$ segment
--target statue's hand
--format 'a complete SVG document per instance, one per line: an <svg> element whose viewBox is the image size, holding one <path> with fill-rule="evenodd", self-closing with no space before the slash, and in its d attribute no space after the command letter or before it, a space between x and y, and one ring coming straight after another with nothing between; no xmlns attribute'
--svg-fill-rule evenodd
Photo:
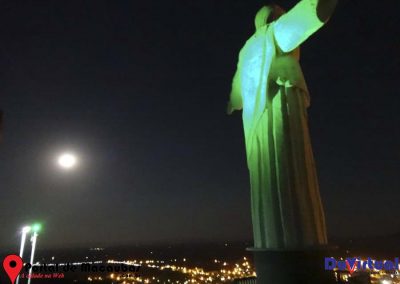
<svg viewBox="0 0 400 284"><path fill-rule="evenodd" d="M337 4L338 0L320 0L316 2L318 2L317 9L317 13L318 17L322 22L326 22L331 16Z"/></svg>
<svg viewBox="0 0 400 284"><path fill-rule="evenodd" d="M226 111L228 115L231 115L232 114L234 110L232 106L231 101L229 101L227 105L227 110Z"/></svg>

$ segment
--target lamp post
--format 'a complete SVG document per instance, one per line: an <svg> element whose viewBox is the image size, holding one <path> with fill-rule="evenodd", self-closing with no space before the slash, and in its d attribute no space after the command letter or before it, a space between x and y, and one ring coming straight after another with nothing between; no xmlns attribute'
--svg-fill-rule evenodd
<svg viewBox="0 0 400 284"><path fill-rule="evenodd" d="M34 256L36 245L38 235L38 231L39 233L41 227L40 224L34 224L32 227L33 234L31 238L32 247L31 252L30 260L31 268L29 269L28 280L27 284L30 284L31 282L32 276L31 278L33 263L34 265Z"/></svg>
<svg viewBox="0 0 400 284"><path fill-rule="evenodd" d="M22 229L21 239L21 243L19 256L22 258L23 258L24 247L25 245L26 237L27 233L29 233L31 229L31 227L29 226L24 226Z"/></svg>
<svg viewBox="0 0 400 284"><path fill-rule="evenodd" d="M23 260L23 255L26 239L26 235L31 231L31 227L29 226L24 226L21 231L21 242L19 255ZM19 275L16 280L16 284L20 283L19 282Z"/></svg>

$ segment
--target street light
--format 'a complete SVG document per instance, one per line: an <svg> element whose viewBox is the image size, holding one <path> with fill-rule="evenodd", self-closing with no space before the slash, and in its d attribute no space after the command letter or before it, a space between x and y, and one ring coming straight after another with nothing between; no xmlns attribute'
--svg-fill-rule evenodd
<svg viewBox="0 0 400 284"><path fill-rule="evenodd" d="M32 228L33 234L31 238L32 247L30 261L31 267L29 270L29 275L27 284L30 284L31 282L32 268L33 266L34 256L36 245L38 234L41 228L41 225L37 223L32 226Z"/></svg>
<svg viewBox="0 0 400 284"><path fill-rule="evenodd" d="M24 226L21 231L21 242L19 255L23 260L23 255L24 249L26 238L27 232L28 234L31 230L31 227L29 226ZM19 282L19 276L16 280L16 284L20 283Z"/></svg>
<svg viewBox="0 0 400 284"><path fill-rule="evenodd" d="M19 256L22 258L23 258L24 247L25 245L26 238L27 232L28 234L31 230L31 227L29 226L24 226L21 231L22 232L21 237L21 243Z"/></svg>

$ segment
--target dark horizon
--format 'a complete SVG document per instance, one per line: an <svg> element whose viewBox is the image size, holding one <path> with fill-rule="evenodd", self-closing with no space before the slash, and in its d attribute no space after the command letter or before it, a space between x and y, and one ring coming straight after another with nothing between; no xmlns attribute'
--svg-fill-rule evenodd
<svg viewBox="0 0 400 284"><path fill-rule="evenodd" d="M122 242L115 244L111 244L104 242L89 241L85 243L81 242L64 244L59 245L53 244L44 246L40 235L38 251L47 251L60 250L64 251L73 250L86 250L92 248L119 249L120 248L153 248L164 249L170 247L181 247L190 246L194 247L209 246L219 246L228 248L234 246L242 245L248 248L252 247L253 241L251 238L247 239L221 240L200 239L182 240L175 240L143 241ZM383 235L381 234L363 236L357 235L340 237L334 236L329 236L329 244L338 248L340 252L345 249L347 245L355 244L357 246L363 246L366 248L371 248L376 249L380 247L387 249L393 250L394 254L396 251L392 249L400 244L400 232L396 232ZM19 249L19 243L20 239L16 239L14 244L6 246L0 245L0 254L4 253L8 253L10 249L15 250Z"/></svg>
<svg viewBox="0 0 400 284"><path fill-rule="evenodd" d="M167 250L184 252L187 250L191 252L200 252L205 248L214 248L220 251L225 251L229 253L240 251L240 248L249 253L248 249L252 248L253 241L249 239L247 240L215 241L209 240L193 240L182 242L173 241L153 242L139 242L112 244L90 242L85 244L83 243L58 246L44 246L42 243L37 249L37 254L46 254L59 252L72 256L79 252L91 251L95 252L97 248L102 249L97 251L98 254L109 254L104 252L123 253L129 255L129 252L138 250L144 253L150 253L150 251L163 251ZM371 255L390 255L397 256L398 252L395 248L400 245L400 232L387 235L344 237L340 238L331 237L329 247L336 249L331 252L340 255L348 254L347 250L351 249L353 255L371 253ZM13 247L4 247L0 246L0 256L9 254L10 250L19 249L16 243ZM353 250L358 252L354 254Z"/></svg>
<svg viewBox="0 0 400 284"><path fill-rule="evenodd" d="M254 31L253 17L264 1L206 1L199 3L123 1L119 2L45 1L20 4L10 1L0 3L1 48L0 52L1 80L0 108L4 111L3 140L0 144L0 209L3 217L0 221L0 247L18 247L20 226L33 222L43 222L43 232L39 237L40 246L58 247L101 242L110 246L130 242L187 242L192 240L217 241L251 239L250 196L241 115L227 116L225 110L239 50ZM308 112L312 142L330 239L395 234L400 232L398 206L400 182L398 171L400 167L399 98L395 92L400 63L397 53L400 45L395 29L398 24L397 10L361 1L342 0L329 23L302 46L300 62L310 91L311 105ZM55 168L54 157L63 150L75 151L81 160L76 170L66 173ZM274 1L288 9L298 1Z"/></svg>

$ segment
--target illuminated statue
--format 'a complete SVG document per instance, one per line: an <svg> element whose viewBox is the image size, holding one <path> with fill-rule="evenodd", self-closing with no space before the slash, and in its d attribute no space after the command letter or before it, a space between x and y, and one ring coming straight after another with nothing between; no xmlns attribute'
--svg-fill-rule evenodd
<svg viewBox="0 0 400 284"><path fill-rule="evenodd" d="M326 244L327 239L323 209L320 197L317 177L311 145L307 120L307 108L310 103L308 91L299 63L299 45L324 25L329 18L336 4L336 0L302 0L296 6L286 13L277 5L264 6L257 14L255 20L256 31L241 50L236 73L233 80L232 89L228 106L228 113L243 109L243 120L248 167L250 172L252 217L255 248L300 248Z"/></svg>

